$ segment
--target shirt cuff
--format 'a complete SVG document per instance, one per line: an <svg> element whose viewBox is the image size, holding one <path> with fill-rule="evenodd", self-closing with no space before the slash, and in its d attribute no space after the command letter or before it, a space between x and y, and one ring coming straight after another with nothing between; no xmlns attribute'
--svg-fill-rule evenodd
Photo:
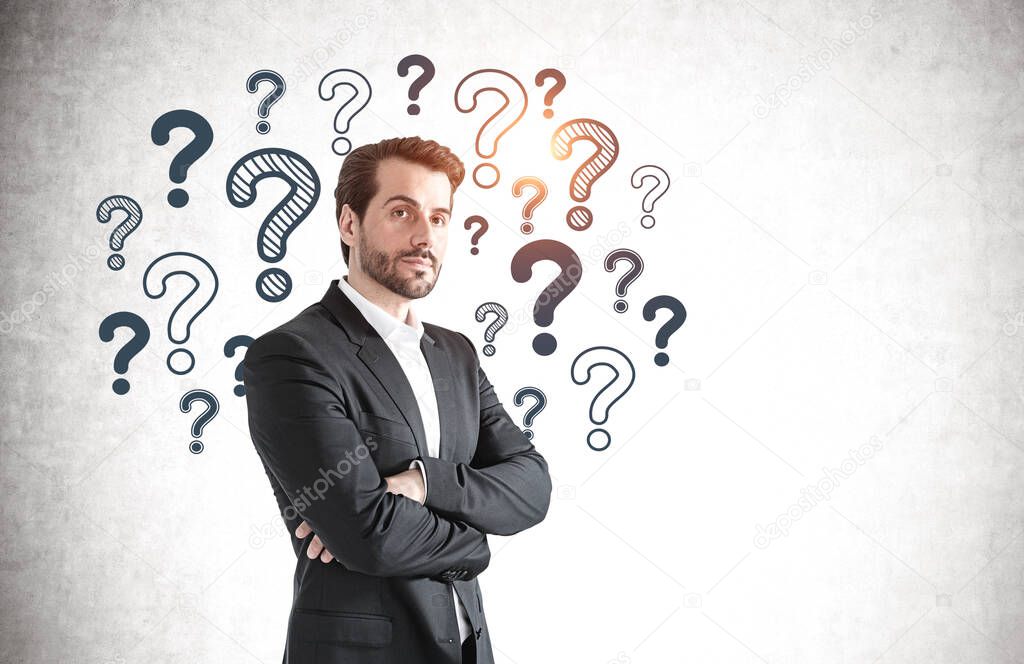
<svg viewBox="0 0 1024 664"><path fill-rule="evenodd" d="M424 486L424 500L426 499L427 489L426 471L423 463L418 459L413 459L410 464L409 469L415 467L419 468L423 480Z"/></svg>

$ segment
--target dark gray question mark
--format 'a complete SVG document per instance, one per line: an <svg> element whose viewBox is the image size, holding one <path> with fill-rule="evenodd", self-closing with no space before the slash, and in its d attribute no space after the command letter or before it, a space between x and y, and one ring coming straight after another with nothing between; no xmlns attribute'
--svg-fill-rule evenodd
<svg viewBox="0 0 1024 664"><path fill-rule="evenodd" d="M644 319L650 322L655 320L656 312L661 309L667 309L673 314L666 323L662 325L656 335L656 344L658 348L666 348L670 336L682 326L687 317L686 309L680 301L670 295L661 295L651 298L645 305L643 311ZM659 366L668 365L669 359L668 353L660 352L655 355L655 363Z"/></svg>
<svg viewBox="0 0 1024 664"><path fill-rule="evenodd" d="M188 170L210 147L213 141L213 131L208 121L196 112L185 109L176 109L163 114L154 123L151 130L151 139L157 145L162 146L168 143L171 129L184 128L191 130L194 135L193 140L176 154L170 165L169 176L171 181L180 184L185 182ZM171 206L177 208L185 207L189 200L189 196L183 189L177 188L168 193L167 200Z"/></svg>
<svg viewBox="0 0 1024 664"><path fill-rule="evenodd" d="M115 329L126 327L132 330L134 334L131 340L116 353L114 361L114 369L117 373L122 375L126 373L130 362L146 345L150 338L150 330L146 322L139 316L131 312L123 311L108 315L101 323L99 327L99 338L104 342L113 341ZM113 381L112 388L115 394L122 395L126 394L130 388L130 383L121 377Z"/></svg>
<svg viewBox="0 0 1024 664"><path fill-rule="evenodd" d="M109 239L110 250L117 252L122 251L124 247L124 241L141 225L143 214L140 205L133 199L127 196L119 195L106 197L99 205L96 212L97 220L101 223L109 223L113 211L121 211L127 214L127 218L116 226ZM113 253L107 260L108 267L115 271L122 269L125 264L125 258L119 253Z"/></svg>
<svg viewBox="0 0 1024 664"><path fill-rule="evenodd" d="M630 269L617 281L615 290L620 299L614 303L614 310L619 313L624 313L628 308L628 303L623 299L627 294L627 289L642 273L644 269L644 263L641 257L632 249L621 248L613 251L607 255L604 265L606 271L614 272L618 261L625 261L631 265Z"/></svg>
<svg viewBox="0 0 1024 664"><path fill-rule="evenodd" d="M234 357L236 350L241 347L249 347L254 341L253 337L246 335L236 335L228 340L225 344L224 349L224 353L226 357ZM243 381L243 369L244 355L243 360L239 362L234 372L234 376L237 381ZM240 397L245 396L246 393L244 384L240 384L235 386L233 390L236 395Z"/></svg>
<svg viewBox="0 0 1024 664"><path fill-rule="evenodd" d="M516 392L513 399L515 405L521 407L526 397L532 397L536 400L533 406L528 409L523 420L524 426L529 427L533 426L534 420L545 407L547 404L546 394L538 388L534 387L523 387ZM534 436L533 432L528 427L523 433L528 439L532 440Z"/></svg>
<svg viewBox="0 0 1024 664"><path fill-rule="evenodd" d="M207 408L194 422L191 428L191 432L194 439L190 444L189 449L194 455L203 452L204 446L198 438L202 435L204 427L219 413L219 402L213 394L205 390L199 389L193 389L182 396L179 406L182 413L190 412L193 404L198 401L205 403Z"/></svg>
<svg viewBox="0 0 1024 664"><path fill-rule="evenodd" d="M532 278L534 265L543 260L551 260L560 266L560 273L544 290L537 299L534 308L533 316L537 325L544 327L551 325L556 307L566 298L579 283L582 276L582 265L579 257L569 246L555 240L544 239L531 242L520 248L513 257L511 265L512 276L517 282L526 283ZM534 338L533 347L538 354L545 356L552 354L557 346L557 340L550 333L540 333Z"/></svg>
<svg viewBox="0 0 1024 664"><path fill-rule="evenodd" d="M286 84L282 76L273 70L258 70L250 75L246 82L246 88L249 93L256 93L260 82L267 81L273 85L273 89L260 102L257 110L259 117L264 119L257 123L256 129L259 134L267 134L270 130L270 125L265 119L269 117L270 107L280 99L286 91Z"/></svg>
<svg viewBox="0 0 1024 664"><path fill-rule="evenodd" d="M398 63L397 72L401 77L407 77L412 66L419 66L423 71L413 82L410 87L408 95L410 100L418 100L420 93L433 78L435 74L435 67L431 60L424 56L419 54L413 54L405 57ZM412 103L406 108L409 115L417 115L421 112L418 104Z"/></svg>

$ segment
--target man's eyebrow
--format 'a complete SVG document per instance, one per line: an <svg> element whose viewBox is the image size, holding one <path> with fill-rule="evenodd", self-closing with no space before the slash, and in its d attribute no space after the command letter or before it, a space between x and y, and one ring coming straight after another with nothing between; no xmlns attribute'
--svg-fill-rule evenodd
<svg viewBox="0 0 1024 664"><path fill-rule="evenodd" d="M393 201L400 200L409 204L417 208L421 207L420 203L411 197L404 195L394 195L385 201L382 207L386 206ZM450 209L446 208L435 208L432 212L442 212L451 215Z"/></svg>

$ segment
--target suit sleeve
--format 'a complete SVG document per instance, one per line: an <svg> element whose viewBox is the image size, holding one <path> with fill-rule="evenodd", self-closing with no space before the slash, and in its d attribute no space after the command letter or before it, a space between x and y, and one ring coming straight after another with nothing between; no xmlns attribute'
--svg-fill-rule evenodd
<svg viewBox="0 0 1024 664"><path fill-rule="evenodd" d="M315 349L301 337L285 331L273 331L258 339L248 350L243 364L251 438L268 472L332 554L348 569L376 576L433 577L455 572L471 579L486 568L491 558L485 534L465 523L446 519L406 496L390 493L370 454L377 443L370 437L364 438L349 415L347 400L338 382L326 370Z"/></svg>
<svg viewBox="0 0 1024 664"><path fill-rule="evenodd" d="M475 456L468 465L434 457L420 458L431 481L424 505L443 516L465 522L488 534L511 535L536 525L545 518L550 502L552 485L546 461L506 412L478 361L475 348L470 340L460 333L469 345L478 374L479 394L479 429Z"/></svg>

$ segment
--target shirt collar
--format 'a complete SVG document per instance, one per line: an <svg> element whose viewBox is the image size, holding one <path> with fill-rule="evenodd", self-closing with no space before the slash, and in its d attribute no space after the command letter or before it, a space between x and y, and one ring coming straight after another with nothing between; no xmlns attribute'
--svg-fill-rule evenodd
<svg viewBox="0 0 1024 664"><path fill-rule="evenodd" d="M416 315L411 306L408 311L408 316L405 322L400 320L379 306L366 298L348 283L347 276L344 276L338 280L338 286L383 339L390 340L397 340L403 338L415 339L417 343L421 340L424 330L422 323Z"/></svg>

